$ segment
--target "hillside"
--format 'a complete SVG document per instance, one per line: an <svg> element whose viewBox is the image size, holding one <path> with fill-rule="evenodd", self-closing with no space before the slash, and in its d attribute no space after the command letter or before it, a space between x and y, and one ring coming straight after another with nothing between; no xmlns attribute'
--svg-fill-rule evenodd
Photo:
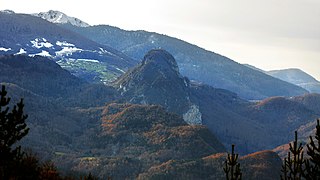
<svg viewBox="0 0 320 180"><path fill-rule="evenodd" d="M29 56L34 56L38 55L50 58L58 62L63 67L79 77L91 82L108 82L113 80L137 62L118 51L105 45L100 44L84 37L78 34L49 22L41 18L25 14L21 14L0 12L0 26L2 27L0 30L0 55L9 54L25 54Z"/></svg>
<svg viewBox="0 0 320 180"><path fill-rule="evenodd" d="M310 75L303 71L299 69L284 69L282 70L276 70L265 72L268 74L274 77L290 83L294 84L303 88L307 90L312 93L320 93L320 82Z"/></svg>
<svg viewBox="0 0 320 180"><path fill-rule="evenodd" d="M174 160L168 161L158 166L155 166L151 168L146 172L138 176L138 179L184 179L191 180L214 179L221 180L225 179L225 175L222 168L221 168L224 164L225 159L227 155L222 153L198 159L192 160ZM262 151L242 157L240 159L241 167L243 175L242 177L243 179L254 180L258 179L269 180L278 179L280 176L280 170L282 163L281 159L277 155L276 153L269 151Z"/></svg>
<svg viewBox="0 0 320 180"><path fill-rule="evenodd" d="M147 168L156 164L173 159L187 159L198 158L219 152L224 152L225 148L205 126L189 126L180 116L167 112L159 106L145 106L125 104L110 104L104 108L104 104L120 98L116 91L109 87L98 84L89 84L79 79L57 65L54 61L39 56L31 57L20 55L9 55L0 57L0 83L6 85L13 103L23 96L26 108L26 112L29 116L27 123L31 130L27 136L21 143L25 147L30 148L42 158L53 160L62 170L81 172L89 170L102 178L111 175L116 178L123 179L123 177L135 177L137 173L141 172ZM98 161L99 165L92 165Z"/></svg>
<svg viewBox="0 0 320 180"><path fill-rule="evenodd" d="M237 145L237 152L244 154L262 149L269 149L288 142L294 129L310 123L317 114L307 107L315 107L312 96L301 98L272 98L256 103L252 103L242 99L232 92L189 81L178 73L173 57L163 50L155 50L146 55L145 66L140 64L136 67L145 67L144 71L153 70L157 65L159 72L165 71L165 77L161 73L147 81L144 87L151 87L147 84L154 82L154 88L163 81L153 81L160 77L165 80L175 79L176 88L183 85L184 89L174 89L166 90L167 86L163 86L162 91L157 92L159 97L166 93L167 98L183 97L188 92L190 102L194 105L186 114L192 119L196 117L200 118L203 125L188 125L183 118L183 114L178 115L164 110L171 106L140 105L109 103L115 101L126 102L129 95L121 94L123 89L117 89L99 84L90 84L79 79L57 65L54 61L41 57L16 56L8 55L0 58L0 82L8 87L9 94L15 103L20 97L25 98L26 112L29 116L27 123L31 129L30 133L22 143L25 147L30 147L45 159L50 158L62 169L67 170L92 172L100 177L110 176L121 179L133 177L147 177L155 172L162 177L175 177L175 174L164 174L161 170L164 165L174 170L171 166L180 168L178 172L185 173L187 178L206 177L217 177L222 176L212 170L219 168L223 161L207 161L203 158L223 151L233 143ZM124 82L133 82L130 78L142 77L140 72L132 76L125 76ZM260 164L257 171L270 172L269 166L262 168ZM272 162L276 156L261 156ZM131 83L127 90L131 87L134 96L135 84ZM256 165L249 163L248 167L257 169ZM150 96L146 92L150 101L157 96ZM200 167L205 166L201 169L192 168L194 166ZM181 90L182 94L173 92ZM105 102L110 105L104 106ZM290 137L286 138L287 133Z"/></svg>
<svg viewBox="0 0 320 180"><path fill-rule="evenodd" d="M161 105L167 108L167 110L181 114L183 114L187 112L192 103L190 102L189 81L187 78L184 78L180 75L178 66L173 56L166 51L162 50L152 50L146 54L142 62L138 65L123 75L115 81L113 86L126 98L128 102L132 103L147 104L156 104Z"/></svg>
<svg viewBox="0 0 320 180"><path fill-rule="evenodd" d="M309 103L304 104L289 98L279 97L269 98L256 103L247 101L239 97L234 93L227 90L213 88L207 85L188 80L188 78L182 76L179 71L174 57L164 50L151 50L145 56L141 63L120 77L114 84L114 86L127 102L143 104L159 104L166 108L168 111L177 113L182 116L187 123L192 124L202 124L207 126L218 138L226 147L237 144L240 153L245 154L266 149L272 149L277 146L287 142L291 139L290 134L301 126L310 122L318 116L318 112L308 106ZM267 138L264 134L270 134Z"/></svg>
<svg viewBox="0 0 320 180"><path fill-rule="evenodd" d="M57 157L56 161L59 166L65 166L79 172L91 172L105 178L110 176L114 179L131 179L155 165L174 159L178 160L200 158L214 153L226 151L224 147L205 126L190 126L185 123L182 118L174 114L166 112L162 107L155 106L124 104L117 104L113 103L104 107L101 116L101 129L98 125L93 132L86 137L91 141L87 141L86 145L89 151L83 151L83 149L79 149L80 153L67 153L61 157ZM63 163L59 160L63 158Z"/></svg>
<svg viewBox="0 0 320 180"><path fill-rule="evenodd" d="M141 60L146 53L152 49L164 49L171 53L177 61L181 74L192 80L198 81L212 86L218 88L226 89L239 94L240 97L248 99L261 99L273 96L290 96L301 95L308 92L304 89L272 77L242 65L226 57L213 52L208 51L204 49L181 40L168 36L155 33L143 31L127 31L114 27L105 25L93 26L83 28L69 25L60 25L63 27L80 34L90 39L99 43L113 47L118 50L137 60Z"/></svg>

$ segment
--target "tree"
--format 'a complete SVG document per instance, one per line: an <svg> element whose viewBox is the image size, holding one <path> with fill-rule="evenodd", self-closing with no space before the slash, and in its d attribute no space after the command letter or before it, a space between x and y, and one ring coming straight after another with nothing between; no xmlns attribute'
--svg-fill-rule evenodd
<svg viewBox="0 0 320 180"><path fill-rule="evenodd" d="M23 110L24 106L23 99L19 100L21 101L15 105L10 112L8 106L10 102L10 98L7 98L7 92L3 84L0 94L0 179L8 179L8 175L9 175L13 167L17 167L19 162L22 158L23 154L20 146L14 147L12 146L20 140L25 136L26 136L29 130L25 122L28 116L24 114Z"/></svg>
<svg viewBox="0 0 320 180"><path fill-rule="evenodd" d="M226 175L226 179L229 180L240 180L242 179L242 175L240 167L240 163L237 162L238 158L238 154L234 154L234 146L236 145L232 145L232 151L231 156L228 152L228 156L225 162L225 167L223 168Z"/></svg>
<svg viewBox="0 0 320 180"><path fill-rule="evenodd" d="M313 179L320 180L320 129L319 118L317 121L315 138L317 142L316 143L311 135L310 138L310 142L311 143L307 144L307 153L310 157L309 159L305 161L305 166L306 172L303 176L307 179Z"/></svg>
<svg viewBox="0 0 320 180"><path fill-rule="evenodd" d="M297 135L297 131L295 131L295 139L293 143L289 143L289 150L287 158L284 159L284 163L282 166L282 170L281 170L283 174L281 175L281 179L284 180L300 180L304 172L303 167L304 162L303 153L303 148L301 143L299 144L298 145Z"/></svg>
<svg viewBox="0 0 320 180"><path fill-rule="evenodd" d="M52 180L56 180L63 179L60 176L56 166L50 161L46 161L48 162L43 163L41 167L39 168L41 169L40 172L40 179Z"/></svg>

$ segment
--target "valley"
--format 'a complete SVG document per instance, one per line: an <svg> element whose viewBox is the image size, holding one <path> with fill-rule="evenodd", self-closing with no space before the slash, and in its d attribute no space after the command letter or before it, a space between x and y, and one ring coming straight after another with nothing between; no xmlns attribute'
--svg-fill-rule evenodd
<svg viewBox="0 0 320 180"><path fill-rule="evenodd" d="M27 121L30 132L19 144L37 153L42 160L52 160L62 172L91 173L100 178L125 179L195 179L225 179L223 165L231 146L235 144L243 172L243 179L256 179L262 177L269 179L280 178L283 154L287 153L288 147L284 152L282 146L292 141L294 132L298 131L303 143L307 143L309 136L314 134L315 120L320 117L320 94L300 84L307 82L319 83L313 78L305 75L302 82L291 82L297 77L292 75L286 79L282 72L265 72L238 63L226 57L169 36L143 31L127 31L107 25L91 26L80 20L56 11L31 15L8 12L0 12L0 42L0 84L6 86L9 95L14 103L24 97L26 113L30 116ZM51 17L60 17L64 22L59 22Z"/></svg>

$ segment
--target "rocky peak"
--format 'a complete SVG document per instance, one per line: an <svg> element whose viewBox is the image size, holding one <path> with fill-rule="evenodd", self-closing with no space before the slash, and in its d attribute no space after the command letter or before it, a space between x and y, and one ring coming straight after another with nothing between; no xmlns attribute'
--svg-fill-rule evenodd
<svg viewBox="0 0 320 180"><path fill-rule="evenodd" d="M33 15L41 18L53 23L66 24L68 23L72 25L82 27L86 27L90 26L89 24L84 22L81 20L77 18L68 16L65 14L59 11L50 10L47 12L42 12L34 14L31 15Z"/></svg>
<svg viewBox="0 0 320 180"><path fill-rule="evenodd" d="M11 10L5 9L7 10L4 10L0 11L0 13L14 14L15 14L15 12Z"/></svg>
<svg viewBox="0 0 320 180"><path fill-rule="evenodd" d="M189 111L192 104L190 100L190 83L188 79L180 75L177 64L173 56L169 52L159 49L148 51L144 57L143 61L133 69L129 71L119 78L114 84L118 90L130 103L147 104L157 104L166 107L167 110L177 113L181 115ZM188 117L193 117L189 112Z"/></svg>
<svg viewBox="0 0 320 180"><path fill-rule="evenodd" d="M179 69L176 61L172 55L168 52L162 49L156 49L149 51L144 57L142 64L144 65L153 64L151 65L156 66L160 69L158 70L172 70L178 74L179 74Z"/></svg>

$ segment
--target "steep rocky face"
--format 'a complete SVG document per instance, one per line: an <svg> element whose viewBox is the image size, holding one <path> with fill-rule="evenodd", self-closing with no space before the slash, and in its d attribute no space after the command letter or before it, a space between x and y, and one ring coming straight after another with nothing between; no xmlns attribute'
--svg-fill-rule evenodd
<svg viewBox="0 0 320 180"><path fill-rule="evenodd" d="M126 73L117 80L114 85L123 96L131 103L148 104L158 104L164 106L170 111L180 114L187 113L186 117L189 117L195 111L196 106L194 106L190 100L189 80L181 76L179 72L178 66L174 58L167 51L158 49L159 50L153 50L147 53L141 63L133 69ZM201 119L200 115L197 119Z"/></svg>

